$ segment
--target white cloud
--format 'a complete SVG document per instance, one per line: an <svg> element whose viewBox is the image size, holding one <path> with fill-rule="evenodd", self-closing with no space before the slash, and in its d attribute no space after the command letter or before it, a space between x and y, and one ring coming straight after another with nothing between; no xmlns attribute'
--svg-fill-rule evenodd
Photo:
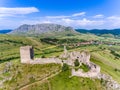
<svg viewBox="0 0 120 90"><path fill-rule="evenodd" d="M104 15L100 14L93 16L93 18L104 18Z"/></svg>
<svg viewBox="0 0 120 90"><path fill-rule="evenodd" d="M86 14L86 12L79 12L81 13L76 13L71 16L77 17L75 16L82 16Z"/></svg>
<svg viewBox="0 0 120 90"><path fill-rule="evenodd" d="M36 8L31 7L31 8L27 9L29 8L24 8L24 11L23 8L20 10L18 8L10 9L9 7L9 10L5 9L1 9L0 7L0 27L1 29L12 28L16 28L20 25L25 24L31 24L48 23L53 23L69 26L71 26L75 28L79 28L92 29L96 28L100 29L104 29L104 28L108 29L115 28L120 28L120 16L111 16L107 17L101 14L96 15L91 17L92 16L87 16L86 17L85 12L77 13L69 15L65 15L51 16L36 17L26 18L28 17L12 18L5 18L8 16L19 16L29 14L34 12L38 12L40 11ZM9 24L6 24L7 23Z"/></svg>
<svg viewBox="0 0 120 90"><path fill-rule="evenodd" d="M37 8L33 7L22 7L10 8L4 7L0 7L0 17L5 17L19 15L23 15L32 13L36 12L40 12L39 11Z"/></svg>
<svg viewBox="0 0 120 90"><path fill-rule="evenodd" d="M120 16L109 16L111 17L107 17L107 19L111 20L115 20L120 19Z"/></svg>
<svg viewBox="0 0 120 90"><path fill-rule="evenodd" d="M46 18L53 19L57 19L70 18L75 17L82 16L86 14L86 12L79 12L81 13L77 13L70 15L66 15L54 16L46 16Z"/></svg>
<svg viewBox="0 0 120 90"><path fill-rule="evenodd" d="M79 20L67 19L62 19L63 23L66 23L68 25L78 27L82 27L93 26L97 26L105 24L104 23L104 21L102 20L98 20L94 21L96 20L91 20L84 18Z"/></svg>
<svg viewBox="0 0 120 90"><path fill-rule="evenodd" d="M65 18L72 17L70 16L64 16L60 15L62 16L46 16L46 18L56 19Z"/></svg>
<svg viewBox="0 0 120 90"><path fill-rule="evenodd" d="M109 16L111 17L107 17L107 19L106 19L109 24L109 26L112 26L114 28L120 28L120 16Z"/></svg>

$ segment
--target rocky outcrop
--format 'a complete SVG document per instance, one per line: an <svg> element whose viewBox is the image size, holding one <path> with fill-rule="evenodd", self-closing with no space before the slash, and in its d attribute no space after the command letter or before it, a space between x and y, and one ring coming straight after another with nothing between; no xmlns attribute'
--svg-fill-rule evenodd
<svg viewBox="0 0 120 90"><path fill-rule="evenodd" d="M9 33L12 34L40 34L48 32L55 32L68 31L74 31L72 27L68 27L56 24L43 24L29 25L26 24L22 25L16 29Z"/></svg>

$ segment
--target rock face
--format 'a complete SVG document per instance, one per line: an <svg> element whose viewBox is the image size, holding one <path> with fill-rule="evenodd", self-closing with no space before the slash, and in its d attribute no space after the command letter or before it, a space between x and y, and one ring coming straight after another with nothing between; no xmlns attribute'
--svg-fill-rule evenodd
<svg viewBox="0 0 120 90"><path fill-rule="evenodd" d="M56 31L57 32L65 31L68 30L66 31L72 30L73 32L73 28L71 27L66 27L61 25L55 24L43 24L29 25L26 24L22 25L16 29L9 33L12 34L21 34L19 33L24 34L24 33L31 34L42 34L43 33Z"/></svg>

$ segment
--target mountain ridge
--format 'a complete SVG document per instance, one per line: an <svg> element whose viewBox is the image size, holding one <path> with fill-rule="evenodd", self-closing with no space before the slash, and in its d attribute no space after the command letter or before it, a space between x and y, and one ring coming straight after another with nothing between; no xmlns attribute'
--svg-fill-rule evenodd
<svg viewBox="0 0 120 90"><path fill-rule="evenodd" d="M68 31L76 31L71 27L67 27L62 25L54 24L38 24L32 25L24 24L20 26L16 29L9 33L10 34L40 34L50 32L55 32Z"/></svg>
<svg viewBox="0 0 120 90"><path fill-rule="evenodd" d="M11 29L3 29L5 30L0 30L0 34L6 34L12 31Z"/></svg>
<svg viewBox="0 0 120 90"><path fill-rule="evenodd" d="M120 29L93 29L89 30L85 29L74 29L78 32L83 33L91 33L97 35L107 34L120 35Z"/></svg>

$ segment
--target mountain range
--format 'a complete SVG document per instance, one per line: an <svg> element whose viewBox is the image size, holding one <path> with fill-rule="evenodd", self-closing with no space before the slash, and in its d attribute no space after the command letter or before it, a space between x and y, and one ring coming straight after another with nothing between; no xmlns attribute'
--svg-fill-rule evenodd
<svg viewBox="0 0 120 90"><path fill-rule="evenodd" d="M83 33L87 34L85 33L91 33L97 35L107 34L120 35L120 29L110 29L112 30L106 29L94 29L90 30L82 29L76 29L77 32Z"/></svg>
<svg viewBox="0 0 120 90"><path fill-rule="evenodd" d="M11 29L6 29L8 30L0 30L0 34L4 34L8 33L12 31Z"/></svg>
<svg viewBox="0 0 120 90"><path fill-rule="evenodd" d="M41 24L31 25L26 24L19 26L19 27L13 30L7 29L9 30L0 30L0 34L6 34L6 33L10 34L25 35L32 35L47 34L58 34L62 33L62 34L64 33L69 35L70 34L77 34L75 33L79 34L76 32L87 34L87 33L91 33L97 35L107 34L120 35L120 29L93 29L89 30L85 29L74 29L71 27L67 27L62 25L54 24Z"/></svg>

